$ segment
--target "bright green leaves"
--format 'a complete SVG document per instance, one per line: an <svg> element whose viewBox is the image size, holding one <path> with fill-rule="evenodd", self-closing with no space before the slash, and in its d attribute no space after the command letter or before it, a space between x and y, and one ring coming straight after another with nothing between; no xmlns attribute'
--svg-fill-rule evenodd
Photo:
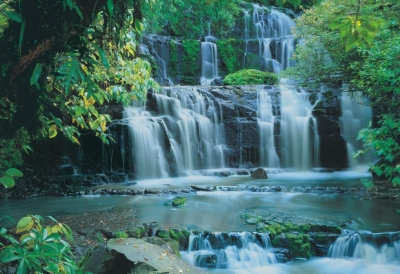
<svg viewBox="0 0 400 274"><path fill-rule="evenodd" d="M40 87L38 83L39 78L42 72L42 67L43 67L42 63L37 63L31 76L30 80L30 84L31 86L34 85L38 88L36 89L40 89Z"/></svg>
<svg viewBox="0 0 400 274"><path fill-rule="evenodd" d="M81 65L76 54L70 53L65 56L60 57L57 61L61 63L61 65L58 69L58 73L61 75L56 78L61 81L61 85L64 86L64 91L67 96L70 92L70 88L74 85L79 83L80 81L85 80L85 74L82 70Z"/></svg>
<svg viewBox="0 0 400 274"><path fill-rule="evenodd" d="M364 49L372 45L373 40L377 34L379 29L385 22L383 19L377 18L375 16L365 15L350 15L346 17L339 17L335 19L329 26L332 30L339 30L340 37L344 43L345 47L345 51L347 52L354 47L358 47Z"/></svg>
<svg viewBox="0 0 400 274"><path fill-rule="evenodd" d="M2 248L0 254L0 263L5 264L17 261L17 268L16 273L20 274L37 273L42 273L44 269L48 273L82 273L71 256L71 247L69 243L62 238L64 237L69 240L72 240L72 231L67 225L57 222L53 217L49 217L55 224L44 227L42 224L44 221L42 217L38 215L28 215L19 221L16 228L16 234L22 234L19 240L15 239L7 233L7 229L0 228L0 237L7 239L11 244Z"/></svg>
<svg viewBox="0 0 400 274"><path fill-rule="evenodd" d="M113 0L107 0L107 9L111 17L112 16L113 16L114 11L114 7Z"/></svg>
<svg viewBox="0 0 400 274"><path fill-rule="evenodd" d="M0 177L0 183L4 185L4 187L8 188L12 188L15 184L15 183L14 179L10 176L6 175L2 175L4 176Z"/></svg>
<svg viewBox="0 0 400 274"><path fill-rule="evenodd" d="M12 188L15 184L15 178L22 177L23 175L23 173L17 169L13 168L8 168L10 169L7 169L4 175L0 177L0 183L4 185L4 187L8 188Z"/></svg>
<svg viewBox="0 0 400 274"><path fill-rule="evenodd" d="M20 234L20 233L28 231L34 226L34 220L31 216L27 216L20 219L17 225L15 234Z"/></svg>

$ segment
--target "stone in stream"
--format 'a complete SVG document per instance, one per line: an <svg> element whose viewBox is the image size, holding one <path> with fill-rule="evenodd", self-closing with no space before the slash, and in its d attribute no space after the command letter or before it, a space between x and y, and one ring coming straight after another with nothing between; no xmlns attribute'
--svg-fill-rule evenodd
<svg viewBox="0 0 400 274"><path fill-rule="evenodd" d="M255 170L251 175L251 177L255 178L256 179L267 179L268 177L266 172L263 168L259 168Z"/></svg>

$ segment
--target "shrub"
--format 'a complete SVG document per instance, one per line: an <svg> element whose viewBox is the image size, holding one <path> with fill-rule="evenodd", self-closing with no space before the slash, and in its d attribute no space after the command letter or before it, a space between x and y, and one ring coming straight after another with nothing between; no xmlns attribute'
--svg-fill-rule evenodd
<svg viewBox="0 0 400 274"><path fill-rule="evenodd" d="M224 84L229 85L249 85L254 84L252 85L263 84L274 85L278 83L278 78L276 74L268 72L265 72L253 69L244 69L227 75L224 79Z"/></svg>
<svg viewBox="0 0 400 274"><path fill-rule="evenodd" d="M26 274L27 273L83 273L75 263L72 257L71 247L67 241L63 239L63 235L68 240L72 240L72 230L66 225L58 222L53 218L48 216L55 224L51 226L43 226L44 219L38 215L29 215L19 220L14 234L19 235L19 239L14 238L4 227L0 229L0 237L5 238L10 245L5 246L1 243L0 263L4 264L16 261L18 262L16 273Z"/></svg>

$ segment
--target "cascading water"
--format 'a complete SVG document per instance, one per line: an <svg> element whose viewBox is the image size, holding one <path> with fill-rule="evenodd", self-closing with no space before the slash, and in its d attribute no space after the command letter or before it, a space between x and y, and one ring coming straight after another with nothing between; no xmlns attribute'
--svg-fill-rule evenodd
<svg viewBox="0 0 400 274"><path fill-rule="evenodd" d="M205 36L205 42L201 42L201 56L202 72L200 81L202 86L208 86L213 85L215 80L219 78L218 69L218 60L217 45L212 42L216 39L211 36Z"/></svg>
<svg viewBox="0 0 400 274"><path fill-rule="evenodd" d="M246 45L245 52L245 61L248 54L248 43L253 37L257 39L259 45L258 56L264 60L264 70L278 73L286 68L294 65L294 61L291 58L294 52L295 41L291 32L291 30L295 25L294 21L287 15L275 9L268 10L267 8L254 4L253 7L252 21L254 30L254 36L250 31L248 11L245 11L244 18L245 24L244 37Z"/></svg>
<svg viewBox="0 0 400 274"><path fill-rule="evenodd" d="M276 151L274 140L275 140L274 133L275 121L275 117L273 113L273 109L271 100L271 96L267 90L260 87L258 91L259 104L258 119L258 123L260 138L260 165L273 168L280 167L280 161Z"/></svg>
<svg viewBox="0 0 400 274"><path fill-rule="evenodd" d="M348 161L350 167L353 167L361 163L371 163L373 160L373 154L367 154L361 155L355 159L353 158L352 154L358 150L362 149L362 141L358 140L357 139L358 132L363 128L367 127L369 122L372 118L372 112L366 99L361 92L343 92L341 98L341 104L342 114L340 118L340 122L341 132L347 143L347 147Z"/></svg>
<svg viewBox="0 0 400 274"><path fill-rule="evenodd" d="M317 130L317 121L312 115L312 111L318 100L312 105L309 99L310 93L301 90L298 92L294 87L290 87L284 83L279 86L281 94L281 150L283 167L304 170L308 170L312 167L318 165L319 155L319 140Z"/></svg>
<svg viewBox="0 0 400 274"><path fill-rule="evenodd" d="M184 259L193 265L200 267L209 268L247 269L253 267L263 266L279 262L270 250L272 246L268 234L243 232L239 233L233 232L230 233L201 233L197 235L191 234L189 238L189 247L188 252L183 252Z"/></svg>
<svg viewBox="0 0 400 274"><path fill-rule="evenodd" d="M348 230L344 230L338 239L330 246L328 254L329 257L338 258L348 258L361 259L369 263L376 263L387 264L393 263L400 264L400 233L382 233L360 232L356 232Z"/></svg>
<svg viewBox="0 0 400 274"><path fill-rule="evenodd" d="M155 105L151 111L146 111L141 107L128 107L125 111L125 118L128 119L132 142L132 154L135 160L134 166L135 172L139 178L153 178L166 177L174 175L186 175L188 171L208 168L221 168L225 166L224 143L224 131L221 107L211 100L208 95L193 88L188 92L183 92L178 88L169 87L162 90L160 94L152 94Z"/></svg>

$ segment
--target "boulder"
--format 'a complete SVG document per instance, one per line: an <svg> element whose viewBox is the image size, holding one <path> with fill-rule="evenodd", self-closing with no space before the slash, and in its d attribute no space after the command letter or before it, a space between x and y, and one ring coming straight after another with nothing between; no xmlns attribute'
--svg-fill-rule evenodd
<svg viewBox="0 0 400 274"><path fill-rule="evenodd" d="M257 169L252 173L251 177L255 178L256 179L267 179L268 177L266 172L263 168L259 168Z"/></svg>
<svg viewBox="0 0 400 274"><path fill-rule="evenodd" d="M84 268L88 271L92 271L94 274L107 273L117 273L121 274L130 273L174 273L189 272L193 274L205 274L206 272L193 266L182 260L177 256L167 251L164 247L149 243L142 239L134 239L130 238L126 239L112 239L107 242L107 253L102 250L101 254L103 261L98 262L97 269Z"/></svg>

